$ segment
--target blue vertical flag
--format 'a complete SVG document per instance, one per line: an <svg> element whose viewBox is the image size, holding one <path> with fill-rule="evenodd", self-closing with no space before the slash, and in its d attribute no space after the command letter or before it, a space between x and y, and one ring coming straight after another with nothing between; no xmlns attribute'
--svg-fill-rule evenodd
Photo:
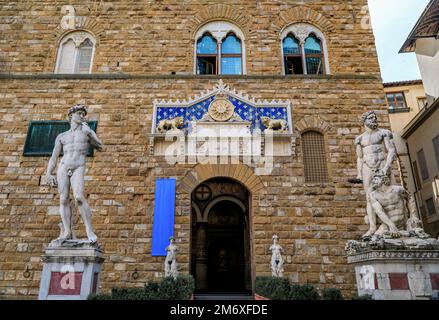
<svg viewBox="0 0 439 320"><path fill-rule="evenodd" d="M169 238L173 236L174 224L175 197L176 191L176 179L156 179L154 212L152 240L152 256L166 256L167 253L165 249L169 243Z"/></svg>

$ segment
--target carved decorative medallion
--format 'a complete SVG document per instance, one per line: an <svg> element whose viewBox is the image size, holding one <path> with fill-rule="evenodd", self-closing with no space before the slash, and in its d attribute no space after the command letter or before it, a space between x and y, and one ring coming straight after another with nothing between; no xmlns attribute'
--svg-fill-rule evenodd
<svg viewBox="0 0 439 320"><path fill-rule="evenodd" d="M207 185L203 184L194 189L196 190L195 191L194 195L196 199L200 201L204 201L208 200L212 196L212 192L210 188Z"/></svg>
<svg viewBox="0 0 439 320"><path fill-rule="evenodd" d="M217 98L211 103L209 107L208 112L212 119L216 121L226 121L230 119L234 114L234 107L232 103L228 100L225 98Z"/></svg>

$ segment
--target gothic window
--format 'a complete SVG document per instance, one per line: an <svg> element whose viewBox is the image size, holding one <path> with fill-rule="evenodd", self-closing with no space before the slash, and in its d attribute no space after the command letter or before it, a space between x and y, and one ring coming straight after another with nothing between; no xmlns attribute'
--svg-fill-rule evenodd
<svg viewBox="0 0 439 320"><path fill-rule="evenodd" d="M305 57L307 73L310 74L323 74L323 57L321 41L313 34L306 39L304 47L305 47Z"/></svg>
<svg viewBox="0 0 439 320"><path fill-rule="evenodd" d="M95 48L95 39L88 33L83 31L71 32L63 38L59 46L55 73L64 74L86 74L91 73L93 57Z"/></svg>
<svg viewBox="0 0 439 320"><path fill-rule="evenodd" d="M283 41L283 52L284 56L285 74L303 74L303 60L302 51L300 46L300 42L297 40L293 34L289 34Z"/></svg>
<svg viewBox="0 0 439 320"><path fill-rule="evenodd" d="M302 23L294 24L284 29L281 35L282 41L283 66L285 74L329 74L329 68L326 43L323 33L314 26Z"/></svg>
<svg viewBox="0 0 439 320"><path fill-rule="evenodd" d="M240 39L235 36L232 32L223 40L221 47L221 68L222 74L242 74L242 52L241 43Z"/></svg>
<svg viewBox="0 0 439 320"><path fill-rule="evenodd" d="M209 34L207 33L197 41L197 74L217 74L217 68L218 70L217 64L218 54L217 41Z"/></svg>
<svg viewBox="0 0 439 320"><path fill-rule="evenodd" d="M216 21L207 24L198 30L196 37L196 57L195 70L196 74L223 74L238 75L245 74L245 62L244 55L245 51L244 44L244 35L240 29L232 23L220 21Z"/></svg>
<svg viewBox="0 0 439 320"><path fill-rule="evenodd" d="M308 131L302 134L302 142L303 158L305 178L305 183L324 183L329 181L328 171L327 166L326 149L325 147L324 136L320 133L316 131Z"/></svg>

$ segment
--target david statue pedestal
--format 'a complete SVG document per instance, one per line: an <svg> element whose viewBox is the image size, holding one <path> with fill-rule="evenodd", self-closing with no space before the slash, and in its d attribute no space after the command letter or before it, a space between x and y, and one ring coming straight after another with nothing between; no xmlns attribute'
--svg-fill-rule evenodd
<svg viewBox="0 0 439 320"><path fill-rule="evenodd" d="M392 184L391 169L392 163L397 156L392 134L389 130L379 129L376 113L372 111L364 114L361 119L366 131L355 139L358 176L349 182L353 183L363 183L366 199L366 214L365 219L369 229L360 239L347 241L346 248L348 263L353 265L355 269L357 287L359 296L367 294L378 300L406 300L429 299L435 292L439 291L439 240L433 238L424 232L414 198L403 186Z"/></svg>
<svg viewBox="0 0 439 320"><path fill-rule="evenodd" d="M46 177L48 184L52 187L57 187L60 197L60 212L61 220L59 237L51 242L46 249L43 258L44 265L40 283L39 300L45 300L59 299L78 300L87 299L88 295L97 292L99 283L99 275L104 258L91 222L91 211L84 194L84 177L87 152L91 146L101 151L103 146L96 134L85 121L87 110L84 105L75 105L69 109L70 130L57 135L52 155L49 161ZM87 239L77 239L73 224L75 211L79 211L86 231ZM62 150L63 154L55 176L53 174ZM69 197L72 190L73 198Z"/></svg>

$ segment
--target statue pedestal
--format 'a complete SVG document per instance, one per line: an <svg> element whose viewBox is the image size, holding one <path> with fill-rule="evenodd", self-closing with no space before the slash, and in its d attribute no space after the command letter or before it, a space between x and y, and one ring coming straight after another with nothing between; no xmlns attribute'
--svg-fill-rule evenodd
<svg viewBox="0 0 439 320"><path fill-rule="evenodd" d="M85 300L92 293L97 293L99 282L99 274L104 260L102 251L95 246L89 245L83 245L76 247L67 247L63 246L47 248L43 257L44 264L41 279L38 300Z"/></svg>
<svg viewBox="0 0 439 320"><path fill-rule="evenodd" d="M439 248L435 243L429 248L408 248L406 247L394 248L382 242L380 244L363 242L349 241L347 246L348 256L348 263L354 265L355 269L357 287L359 296L370 295L376 300L416 300L429 299L435 294L439 293ZM396 243L401 240L390 240Z"/></svg>

